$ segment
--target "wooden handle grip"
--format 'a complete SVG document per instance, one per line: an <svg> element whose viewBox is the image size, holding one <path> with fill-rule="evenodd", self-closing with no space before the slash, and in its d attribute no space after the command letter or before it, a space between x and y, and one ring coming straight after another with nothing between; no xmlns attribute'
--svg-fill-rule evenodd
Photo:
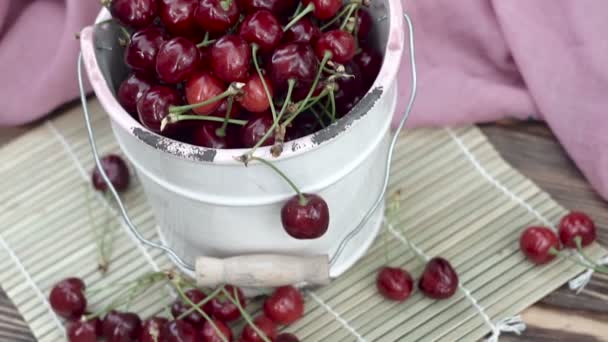
<svg viewBox="0 0 608 342"><path fill-rule="evenodd" d="M223 259L204 257L197 258L195 267L197 285L204 287L212 287L222 284L230 284L242 287L276 287L297 284L304 282L310 285L324 285L329 283L329 259L327 255L307 256L295 256L262 254L240 256Z"/></svg>

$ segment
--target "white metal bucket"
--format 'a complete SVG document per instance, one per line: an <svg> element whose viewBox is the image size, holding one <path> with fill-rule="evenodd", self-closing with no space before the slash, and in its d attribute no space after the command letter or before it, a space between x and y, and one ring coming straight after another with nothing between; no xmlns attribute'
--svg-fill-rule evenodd
<svg viewBox="0 0 608 342"><path fill-rule="evenodd" d="M285 144L284 153L278 158L272 158L269 148L259 148L257 155L270 160L288 175L304 192L320 194L327 202L330 210L330 227L322 238L314 240L295 240L285 233L280 222L281 207L294 191L269 168L258 163L252 163L247 167L235 159L248 150L216 150L193 146L162 137L145 129L120 106L114 95L119 82L125 71L115 31L86 28L81 32L81 48L86 69L96 95L111 119L113 131L123 152L134 166L155 215L161 238L182 259L192 264L198 256L226 257L260 253L273 253L293 255L333 255L344 238L357 226L382 190L389 142L387 134L396 105L397 95L396 78L404 46L404 30L400 0L386 0L371 7L373 17L379 19L374 32L376 45L384 51L384 62L377 80L367 94L351 113L334 124L314 134ZM331 266L330 277L339 276L356 262L371 245L381 225L384 208L380 205L364 228L351 240ZM97 23L108 19L110 14L103 10L97 18Z"/></svg>

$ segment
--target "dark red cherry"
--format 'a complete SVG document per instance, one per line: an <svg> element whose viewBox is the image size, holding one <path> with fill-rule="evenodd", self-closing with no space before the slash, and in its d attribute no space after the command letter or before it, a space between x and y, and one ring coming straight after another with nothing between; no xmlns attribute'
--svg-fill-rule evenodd
<svg viewBox="0 0 608 342"><path fill-rule="evenodd" d="M296 80L298 84L304 86L312 84L319 67L319 62L310 45L304 44L290 43L276 49L273 54L270 61L270 75L274 85L278 88L287 89L287 82L291 79Z"/></svg>
<svg viewBox="0 0 608 342"><path fill-rule="evenodd" d="M160 317L153 317L143 322L141 331L140 336L138 342L167 342L167 336L165 328L169 322L166 318Z"/></svg>
<svg viewBox="0 0 608 342"><path fill-rule="evenodd" d="M244 147L249 148L254 147L264 136L273 125L273 120L272 116L267 113L260 116L251 119L246 125L241 128L241 142ZM270 135L261 146L268 146L274 144L274 134L270 134Z"/></svg>
<svg viewBox="0 0 608 342"><path fill-rule="evenodd" d="M236 100L233 100L230 116L230 118L235 119L246 119L246 115L242 108ZM221 103L217 110L209 115L218 117L225 118L227 113L228 107L228 100L226 99L220 102Z"/></svg>
<svg viewBox="0 0 608 342"><path fill-rule="evenodd" d="M119 102L128 113L137 116L137 102L139 99L154 83L153 79L147 76L144 76L133 73L122 82L117 92L117 97Z"/></svg>
<svg viewBox="0 0 608 342"><path fill-rule="evenodd" d="M284 286L276 289L274 293L269 297L268 297L264 303L264 314L276 323L284 325L288 325L293 323L302 317L304 312L304 300L302 295L299 290L292 286Z"/></svg>
<svg viewBox="0 0 608 342"><path fill-rule="evenodd" d="M242 94L239 98L239 102L243 108L250 112L259 113L267 111L270 107L270 101L264 87L262 79L258 73L253 73L245 83L245 85L242 90ZM264 77L264 81L268 90L271 100L273 97L273 85L268 77Z"/></svg>
<svg viewBox="0 0 608 342"><path fill-rule="evenodd" d="M526 257L535 264L544 264L553 260L556 256L552 251L557 251L561 248L557 234L549 228L545 227L529 227L525 229L520 238L520 248Z"/></svg>
<svg viewBox="0 0 608 342"><path fill-rule="evenodd" d="M171 308L172 315L178 320L182 314L189 310L192 306L186 303L179 299L177 299L173 304ZM201 329L205 321L204 317L199 312L195 310L184 318L184 320L193 325L197 329ZM191 302L197 304L204 300L206 296L203 292L197 289L190 289L184 294L189 298ZM212 313L205 310L205 311L209 316Z"/></svg>
<svg viewBox="0 0 608 342"><path fill-rule="evenodd" d="M76 320L68 323L66 330L67 336L69 342L96 342L98 339L98 329L101 322L97 319L88 321L84 320Z"/></svg>
<svg viewBox="0 0 608 342"><path fill-rule="evenodd" d="M223 33L235 25L239 19L240 13L237 3L237 0L200 0L199 5L195 12L195 15L198 25L208 32L213 33ZM230 4L226 10L223 4Z"/></svg>
<svg viewBox="0 0 608 342"><path fill-rule="evenodd" d="M355 55L357 46L356 42L352 34L342 30L333 30L322 34L315 45L315 52L319 58L323 58L324 54L328 51L332 54L331 60L340 64L344 64L352 60Z"/></svg>
<svg viewBox="0 0 608 342"><path fill-rule="evenodd" d="M136 29L140 29L149 26L156 17L158 8L156 0L113 0L110 2L109 9L113 18L114 18L124 25Z"/></svg>
<svg viewBox="0 0 608 342"><path fill-rule="evenodd" d="M85 289L84 284L80 279L74 278L68 278L57 283L52 289L49 298L50 305L56 314L65 318L72 319L80 318L86 310L87 302L84 292Z"/></svg>
<svg viewBox="0 0 608 342"><path fill-rule="evenodd" d="M218 77L228 83L246 80L251 63L251 50L249 44L242 38L236 35L226 35L216 41L211 49L211 65L214 72Z"/></svg>
<svg viewBox="0 0 608 342"><path fill-rule="evenodd" d="M101 158L101 163L104 170L110 181L116 190L120 192L125 191L128 187L130 183L130 176L128 167L125 161L118 155L111 154ZM92 174L92 182L95 189L99 191L104 192L108 190L107 184L104 181L99 169L95 168Z"/></svg>
<svg viewBox="0 0 608 342"><path fill-rule="evenodd" d="M207 122L203 123L198 123L192 132L191 139L191 143L198 146L216 149L224 149L228 148L228 141L226 136L217 136L217 130L221 127L221 123Z"/></svg>
<svg viewBox="0 0 608 342"><path fill-rule="evenodd" d="M396 301L404 301L411 295L413 288L413 280L410 274L403 269L390 267L383 267L378 274L376 282L376 286L378 290L385 298Z"/></svg>
<svg viewBox="0 0 608 342"><path fill-rule="evenodd" d="M592 219L587 215L581 212L572 212L562 218L559 224L559 236L562 243L564 245L571 248L578 248L574 239L578 236L581 240L581 246L586 247L595 241L597 237L596 227Z"/></svg>
<svg viewBox="0 0 608 342"><path fill-rule="evenodd" d="M167 40L163 32L159 29L154 27L150 27L137 32L132 36L129 44L126 48L124 57L126 65L136 71L147 73L153 75L156 70L156 58L161 45Z"/></svg>
<svg viewBox="0 0 608 342"><path fill-rule="evenodd" d="M195 11L198 6L198 0L159 0L159 14L161 21L168 31L175 36L179 36L197 40L202 40L204 33L197 24L195 17Z"/></svg>
<svg viewBox="0 0 608 342"><path fill-rule="evenodd" d="M283 207L281 213L282 225L286 232L295 239L314 239L319 238L325 234L328 228L330 219L328 206L324 199L317 195L313 194L303 194L306 201L302 204L300 197L296 195L289 200Z"/></svg>
<svg viewBox="0 0 608 342"><path fill-rule="evenodd" d="M280 333L276 338L274 342L300 342L299 338L296 336L290 333Z"/></svg>
<svg viewBox="0 0 608 342"><path fill-rule="evenodd" d="M206 312L211 312L214 318L226 323L234 321L241 317L241 313L239 309L229 298L235 299L238 298L240 304L244 309L247 303L244 294L240 288L230 285L226 285L225 290L230 296L228 299L224 294L220 294L205 305ZM235 298L234 294L235 289L237 294Z"/></svg>
<svg viewBox="0 0 608 342"><path fill-rule="evenodd" d="M350 112L356 103L358 103L361 98L364 94L363 75L356 63L350 62L344 65L346 73L353 77L348 77L340 78L336 81L337 87L335 94L336 109L339 118Z"/></svg>
<svg viewBox="0 0 608 342"><path fill-rule="evenodd" d="M156 62L156 72L159 79L165 83L176 84L185 80L195 71L198 66L199 50L196 45L186 38L176 37L164 43L161 47L157 55Z"/></svg>
<svg viewBox="0 0 608 342"><path fill-rule="evenodd" d="M290 127L288 127L286 135L286 141L290 141L298 139L311 134L319 130L320 125L317 118L310 112L304 112L298 115Z"/></svg>
<svg viewBox="0 0 608 342"><path fill-rule="evenodd" d="M338 12L342 6L342 0L302 0L303 5L307 6L311 3L315 4L314 5L314 9L313 13L316 18L320 20L326 20L331 18L335 16Z"/></svg>
<svg viewBox="0 0 608 342"><path fill-rule="evenodd" d="M459 283L458 275L449 262L443 258L437 257L430 260L427 264L418 282L418 286L422 293L428 297L435 299L445 299L451 297L457 290Z"/></svg>
<svg viewBox="0 0 608 342"><path fill-rule="evenodd" d="M191 324L183 320L175 320L168 323L165 327L165 333L167 337L167 342L199 342L199 335L197 329Z"/></svg>
<svg viewBox="0 0 608 342"><path fill-rule="evenodd" d="M181 96L175 89L164 86L153 86L142 96L138 102L138 112L140 121L143 126L156 133L160 133L161 123L164 118L169 114L169 110L171 106L175 106L181 104ZM164 131L163 134L168 134L170 131Z"/></svg>
<svg viewBox="0 0 608 342"><path fill-rule="evenodd" d="M207 70L211 70L211 47L201 47L203 48L199 48L199 65L198 70L202 71Z"/></svg>
<svg viewBox="0 0 608 342"><path fill-rule="evenodd" d="M366 41L371 31L373 23L373 19L368 11L362 8L358 9L357 22L357 37L359 41Z"/></svg>
<svg viewBox="0 0 608 342"><path fill-rule="evenodd" d="M263 315L256 317L253 322L256 326L266 337L272 341L276 338L277 332L277 327L275 323L267 317ZM264 341L256 331L248 324L244 329L241 337L244 341L249 342L262 342Z"/></svg>
<svg viewBox="0 0 608 342"><path fill-rule="evenodd" d="M318 26L313 23L312 20L307 17L304 17L288 29L285 33L283 39L285 43L296 43L315 44L318 39L321 35L321 32Z"/></svg>
<svg viewBox="0 0 608 342"><path fill-rule="evenodd" d="M194 74L187 82L185 88L186 97L189 104L194 104L203 102L220 95L226 90L226 87L221 80L209 72L204 71ZM194 112L201 115L208 115L216 111L221 106L221 101L218 101L193 109Z"/></svg>
<svg viewBox="0 0 608 342"><path fill-rule="evenodd" d="M283 33L282 26L274 15L270 12L266 10L262 10L254 13L245 18L240 27L239 35L247 42L253 44L257 44L262 52L270 51L280 44Z"/></svg>
<svg viewBox="0 0 608 342"><path fill-rule="evenodd" d="M106 316L103 322L103 335L107 342L111 342L136 341L140 335L141 329L141 321L138 315L131 313L114 311L110 311Z"/></svg>
<svg viewBox="0 0 608 342"><path fill-rule="evenodd" d="M375 81L379 73L382 66L382 57L376 50L369 48L365 47L361 47L361 51L355 55L353 61L359 66L360 70L365 71L363 74L363 84L365 89L369 89Z"/></svg>
<svg viewBox="0 0 608 342"><path fill-rule="evenodd" d="M274 14L275 16L279 17L283 17L289 15L293 13L297 5L297 0L239 0L239 6L245 13L250 14L254 13L261 10L267 10Z"/></svg>
<svg viewBox="0 0 608 342"><path fill-rule="evenodd" d="M200 336L202 342L223 342L222 338L214 328L209 321L206 321L201 331ZM229 327L221 321L214 319L213 322L216 327L227 341L232 341L233 339L232 333Z"/></svg>

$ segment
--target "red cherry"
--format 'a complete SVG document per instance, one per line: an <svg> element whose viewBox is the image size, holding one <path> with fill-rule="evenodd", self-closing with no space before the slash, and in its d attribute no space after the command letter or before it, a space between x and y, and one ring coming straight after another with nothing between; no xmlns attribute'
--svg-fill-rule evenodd
<svg viewBox="0 0 608 342"><path fill-rule="evenodd" d="M333 30L322 34L315 45L315 52L319 58L323 58L324 54L328 51L332 54L331 60L337 63L342 64L349 62L355 56L357 44L352 34L342 30Z"/></svg>
<svg viewBox="0 0 608 342"><path fill-rule="evenodd" d="M274 342L300 342L299 338L294 335L290 333L282 333L277 336Z"/></svg>
<svg viewBox="0 0 608 342"><path fill-rule="evenodd" d="M167 342L167 336L165 328L169 322L166 318L160 317L153 317L143 322L141 331L138 342Z"/></svg>
<svg viewBox="0 0 608 342"><path fill-rule="evenodd" d="M244 294L240 288L229 285L225 285L225 291L231 295L228 299L222 295L216 297L206 304L205 307L206 312L211 312L214 318L226 323L234 321L241 317L241 313L239 309L229 298L230 298L235 299L234 292L236 289L238 299L241 306L245 308L247 303L246 302Z"/></svg>
<svg viewBox="0 0 608 342"><path fill-rule="evenodd" d="M537 264L544 264L551 261L556 257L550 252L553 250L559 250L560 246L558 238L554 231L545 227L530 227L525 229L520 238L520 248L529 260Z"/></svg>
<svg viewBox="0 0 608 342"><path fill-rule="evenodd" d="M218 334L209 321L206 321L202 328L200 336L202 342L223 342L222 337ZM213 322L217 328L221 333L226 340L230 342L233 338L231 330L221 321L214 319Z"/></svg>
<svg viewBox="0 0 608 342"><path fill-rule="evenodd" d="M261 10L254 13L245 18L240 27L239 35L247 42L253 44L253 43L257 44L262 52L266 51L270 51L276 47L281 41L283 33L282 26L274 15L270 12L266 10Z"/></svg>
<svg viewBox="0 0 608 342"><path fill-rule="evenodd" d="M329 209L326 202L320 196L312 194L302 194L306 200L306 204L300 203L300 197L296 195L289 200L283 207L281 213L282 225L286 232L291 236L297 239L314 239L319 238L325 234L328 228L330 218L329 213Z"/></svg>
<svg viewBox="0 0 608 342"><path fill-rule="evenodd" d="M253 322L256 326L266 337L272 341L276 338L277 332L277 327L275 323L264 315L256 317ZM253 328L248 324L244 329L241 337L244 341L249 342L263 342L263 340Z"/></svg>
<svg viewBox="0 0 608 342"><path fill-rule="evenodd" d="M106 316L103 322L103 334L107 342L112 342L135 341L139 337L141 330L141 321L138 315L133 313L129 313L114 311L110 311Z"/></svg>
<svg viewBox="0 0 608 342"><path fill-rule="evenodd" d="M592 219L587 215L581 212L572 212L562 218L559 224L559 236L562 243L566 246L572 248L577 248L575 240L576 237L580 237L582 247L586 247L596 240L597 234L595 225Z"/></svg>
<svg viewBox="0 0 608 342"><path fill-rule="evenodd" d="M247 77L251 62L251 51L247 42L241 37L234 35L226 35L216 41L211 49L211 63L212 69L218 77L228 83L239 81L244 81Z"/></svg>
<svg viewBox="0 0 608 342"><path fill-rule="evenodd" d="M100 334L101 321L96 318L92 320L88 320L81 319L68 323L66 331L69 342L96 342Z"/></svg>
<svg viewBox="0 0 608 342"><path fill-rule="evenodd" d="M73 319L78 318L84 314L87 305L87 301L84 293L85 287L81 279L74 278L68 278L57 283L52 289L49 298L50 304L56 314L65 318L71 318Z"/></svg>
<svg viewBox="0 0 608 342"><path fill-rule="evenodd" d="M368 89L372 86L376 79L379 73L382 66L382 56L377 52L373 49L362 47L360 52L354 57L353 61L359 66L360 70L365 71L363 74L363 81L364 89Z"/></svg>
<svg viewBox="0 0 608 342"><path fill-rule="evenodd" d="M364 91L363 78L362 73L356 63L349 62L349 63L345 65L345 72L354 77L339 78L336 82L337 86L337 90L335 93L336 110L339 118L345 115L360 101Z"/></svg>
<svg viewBox="0 0 608 342"><path fill-rule="evenodd" d="M230 3L229 7L225 10L222 4L224 0L200 0L199 5L195 12L195 17L198 24L201 27L206 31L213 33L223 33L225 32L236 24L239 18L240 12L236 0L229 1Z"/></svg>
<svg viewBox="0 0 608 342"><path fill-rule="evenodd" d="M310 86L313 82L319 67L319 62L309 44L302 44L290 43L276 49L271 57L270 66L270 75L276 88L280 88L287 89L288 80L292 79L297 81L299 86Z"/></svg>
<svg viewBox="0 0 608 342"><path fill-rule="evenodd" d="M423 294L430 298L439 299L445 299L451 297L457 290L459 282L458 276L456 272L448 261L439 257L437 257L430 260L427 264L419 280L418 285Z"/></svg>
<svg viewBox="0 0 608 342"><path fill-rule="evenodd" d="M126 111L132 115L137 115L137 102L142 95L155 83L150 77L131 73L121 84L117 92L117 99Z"/></svg>
<svg viewBox="0 0 608 342"><path fill-rule="evenodd" d="M299 290L292 286L284 286L276 289L274 293L268 298L266 300L264 304L264 314L276 323L285 325L292 324L303 316L304 310L304 300Z"/></svg>
<svg viewBox="0 0 608 342"><path fill-rule="evenodd" d="M406 271L399 268L387 267L383 267L378 274L376 282L376 286L378 290L385 298L396 301L405 301L411 295L413 287L413 280L410 274Z"/></svg>
<svg viewBox="0 0 608 342"><path fill-rule="evenodd" d="M203 34L196 22L195 15L195 11L198 6L198 0L159 0L159 14L161 21L168 31L175 36L181 36L196 40L202 40Z"/></svg>
<svg viewBox="0 0 608 342"><path fill-rule="evenodd" d="M261 10L267 10L274 14L275 16L279 17L283 17L292 14L295 9L297 5L297 0L239 0L239 6L245 13L250 14L254 13Z"/></svg>
<svg viewBox="0 0 608 342"><path fill-rule="evenodd" d="M169 114L169 110L171 106L179 105L181 102L181 97L177 91L166 86L153 86L139 99L137 107L139 116L139 119L143 126L156 133L160 133L161 123L164 118ZM168 134L171 132L166 130L162 134Z"/></svg>
<svg viewBox="0 0 608 342"><path fill-rule="evenodd" d="M302 0L303 5L307 6L311 3L315 4L314 5L314 9L313 13L316 18L322 20L326 20L331 18L335 16L338 12L342 6L342 0Z"/></svg>
<svg viewBox="0 0 608 342"><path fill-rule="evenodd" d="M191 324L183 320L175 320L168 323L165 327L165 333L167 337L167 342L199 342L199 335L197 329Z"/></svg>
<svg viewBox="0 0 608 342"><path fill-rule="evenodd" d="M308 17L304 17L292 26L285 32L284 39L284 43L296 43L315 44L321 35L321 32L318 26L313 23Z"/></svg>
<svg viewBox="0 0 608 342"><path fill-rule="evenodd" d="M204 72L199 72L192 76L187 82L185 88L186 97L189 104L194 104L203 102L220 95L225 91L226 87L223 82L213 75L211 73L203 71ZM216 111L221 106L221 101L218 101L193 109L194 112L201 115L208 115Z"/></svg>
<svg viewBox="0 0 608 342"><path fill-rule="evenodd" d="M178 318L192 307L192 306L186 303L179 299L177 299L173 304L171 308L172 315L177 319ZM184 317L184 320L193 325L197 329L201 329L205 321L204 317L196 310ZM191 302L197 304L204 300L206 296L203 292L197 289L190 289L184 294L189 298ZM206 310L204 311L209 315L212 313Z"/></svg>
<svg viewBox="0 0 608 342"><path fill-rule="evenodd" d="M205 122L197 125L193 130L191 139L191 143L198 146L216 149L224 149L228 148L228 141L226 136L217 136L217 130L222 125L219 123Z"/></svg>
<svg viewBox="0 0 608 342"><path fill-rule="evenodd" d="M202 71L211 69L211 47L201 47L203 48L199 48L199 63L198 70Z"/></svg>
<svg viewBox="0 0 608 342"><path fill-rule="evenodd" d="M126 65L134 70L150 74L154 74L156 70L156 57L161 46L167 39L164 34L160 29L154 27L150 27L137 32L132 36L129 44L126 48L124 57Z"/></svg>
<svg viewBox="0 0 608 342"><path fill-rule="evenodd" d="M357 22L357 37L359 41L366 41L371 31L373 23L373 19L368 11L362 8L358 9Z"/></svg>
<svg viewBox="0 0 608 342"><path fill-rule="evenodd" d="M143 28L151 24L155 18L157 13L157 5L156 0L112 0L109 5L109 9L113 17L123 24L132 28L137 29Z"/></svg>
<svg viewBox="0 0 608 342"><path fill-rule="evenodd" d="M238 99L243 108L250 112L259 113L267 111L270 107L270 102L265 90L263 82L259 75L256 73L250 76L242 90L242 96ZM273 87L269 77L263 77L270 94L270 98L273 98Z"/></svg>
<svg viewBox="0 0 608 342"><path fill-rule="evenodd" d="M116 190L120 192L125 191L128 187L130 183L130 177L129 170L125 161L118 155L111 154L103 157L100 159L103 169ZM92 174L92 182L95 189L99 191L104 192L108 190L107 184L104 181L99 169L95 168Z"/></svg>
<svg viewBox="0 0 608 342"><path fill-rule="evenodd" d="M266 113L258 117L251 119L246 125L241 128L241 142L244 147L249 148L254 147L264 136L273 125L273 118L267 113ZM262 146L268 146L274 144L274 136L272 133L265 141Z"/></svg>
<svg viewBox="0 0 608 342"><path fill-rule="evenodd" d="M164 43L161 47L157 55L156 62L156 72L160 80L166 83L175 84L183 81L187 78L195 71L198 66L199 50L192 42L187 39L180 37L176 37Z"/></svg>

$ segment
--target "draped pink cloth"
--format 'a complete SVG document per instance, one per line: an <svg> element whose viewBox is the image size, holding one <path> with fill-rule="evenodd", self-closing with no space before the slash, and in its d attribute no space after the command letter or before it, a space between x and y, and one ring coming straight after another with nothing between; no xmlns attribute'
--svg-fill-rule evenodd
<svg viewBox="0 0 608 342"><path fill-rule="evenodd" d="M608 0L536 0L532 1L486 0L403 0L406 9L413 19L415 25L419 74L419 94L409 127L450 125L492 121L506 117L525 119L531 117L546 121L587 178L604 197L608 198L608 27ZM49 0L43 1L5 0L0 2L0 97L3 101L0 113L0 125L18 125L40 118L61 104L78 96L74 65L79 47L73 35L92 22L100 7L96 0ZM398 114L402 114L409 89L409 70L403 66L399 79L402 94Z"/></svg>

